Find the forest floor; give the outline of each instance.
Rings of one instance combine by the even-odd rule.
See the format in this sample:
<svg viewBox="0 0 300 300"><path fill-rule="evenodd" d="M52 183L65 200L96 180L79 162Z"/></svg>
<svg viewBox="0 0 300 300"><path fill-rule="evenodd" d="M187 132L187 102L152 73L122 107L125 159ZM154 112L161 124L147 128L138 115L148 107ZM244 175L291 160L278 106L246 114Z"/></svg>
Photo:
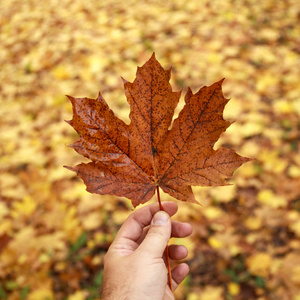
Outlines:
<svg viewBox="0 0 300 300"><path fill-rule="evenodd" d="M64 121L72 118L71 105L65 95L96 98L99 90L117 116L128 122L129 107L126 101L120 76L132 81L135 77L136 67L144 64L154 51L163 68L172 67L172 89L186 91L188 86L195 92L204 85L209 85L225 77L223 86L225 97L231 99L225 109L225 119L236 121L222 136L215 146L235 149L241 155L256 159L236 170L229 186L213 188L194 187L194 193L202 206L179 202L179 211L173 219L190 222L194 229L192 237L171 241L184 244L190 250L187 259L191 272L175 293L176 299L199 300L300 300L300 53L300 6L298 1L261 0L221 1L197 0L137 1L25 0L3 0L0 4L1 15L0 22L0 250L0 299L43 300L67 300L99 299L103 274L103 257L116 233L133 208L129 200L109 195L102 196L89 194L81 180L62 165L72 166L84 160L68 146L78 138L76 132ZM168 195L162 194L163 201L171 199ZM183 106L183 98L178 108Z"/></svg>

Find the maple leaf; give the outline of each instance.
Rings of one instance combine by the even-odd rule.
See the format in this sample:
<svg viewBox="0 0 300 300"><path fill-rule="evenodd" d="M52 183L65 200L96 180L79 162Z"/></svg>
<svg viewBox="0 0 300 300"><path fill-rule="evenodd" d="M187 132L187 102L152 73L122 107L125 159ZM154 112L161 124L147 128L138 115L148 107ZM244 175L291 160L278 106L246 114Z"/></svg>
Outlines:
<svg viewBox="0 0 300 300"><path fill-rule="evenodd" d="M75 172L86 184L88 192L100 194L110 194L127 197L132 200L133 207L146 202L154 195L157 186L161 187L163 191L180 200L197 203L191 188L192 185L211 186L227 185L226 179L232 176L234 170L244 163L250 160L237 154L234 150L226 149L213 149L215 143L231 123L223 119L222 113L226 104L229 100L224 98L221 87L223 80L219 81L208 87L204 86L195 95L189 88L186 94L184 107L170 129L175 108L178 103L181 92L174 92L169 84L171 69L164 70L153 54L149 61L137 69L136 79L131 83L123 79L126 97L130 105L130 124L128 125L114 115L100 93L96 99L68 97L72 103L73 109L73 119L67 122L79 133L80 139L71 145L78 153L90 159L90 163L82 163L73 168L66 167Z"/></svg>

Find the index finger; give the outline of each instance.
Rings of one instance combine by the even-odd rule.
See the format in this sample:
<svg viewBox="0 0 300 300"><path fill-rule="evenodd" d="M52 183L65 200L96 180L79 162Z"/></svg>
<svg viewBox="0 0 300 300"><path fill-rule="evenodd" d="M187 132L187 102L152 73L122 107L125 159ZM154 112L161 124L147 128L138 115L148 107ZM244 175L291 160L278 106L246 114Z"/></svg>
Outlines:
<svg viewBox="0 0 300 300"><path fill-rule="evenodd" d="M120 229L118 233L115 238L115 242L122 238L131 240L135 242L139 239L143 232L143 228L149 225L155 213L160 210L158 203L153 203L143 207L133 212L126 220ZM178 209L178 205L174 202L167 201L162 203L163 208L165 212L172 216L176 213Z"/></svg>

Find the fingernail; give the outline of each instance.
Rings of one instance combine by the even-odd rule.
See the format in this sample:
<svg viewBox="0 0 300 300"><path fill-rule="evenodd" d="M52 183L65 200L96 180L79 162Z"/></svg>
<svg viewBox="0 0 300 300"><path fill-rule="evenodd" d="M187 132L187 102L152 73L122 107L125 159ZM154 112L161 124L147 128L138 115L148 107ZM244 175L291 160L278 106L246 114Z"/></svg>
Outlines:
<svg viewBox="0 0 300 300"><path fill-rule="evenodd" d="M154 216L152 220L152 224L157 225L165 225L167 222L169 218L167 214L164 212L160 211L158 212L154 215Z"/></svg>

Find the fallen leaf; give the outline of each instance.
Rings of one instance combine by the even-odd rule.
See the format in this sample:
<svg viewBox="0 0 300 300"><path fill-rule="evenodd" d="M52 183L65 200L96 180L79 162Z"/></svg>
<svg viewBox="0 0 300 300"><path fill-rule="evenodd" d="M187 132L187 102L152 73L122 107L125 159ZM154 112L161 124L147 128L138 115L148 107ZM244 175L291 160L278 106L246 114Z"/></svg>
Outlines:
<svg viewBox="0 0 300 300"><path fill-rule="evenodd" d="M203 87L195 95L189 88L186 94L184 107L170 129L175 108L179 100L181 92L173 92L170 83L170 69L164 70L153 54L149 61L143 67L138 68L136 78L133 83L124 80L125 93L131 109L130 116L131 123L127 125L113 114L100 93L97 99L69 97L73 106L73 119L68 122L79 134L80 139L70 146L93 162L80 164L73 168L66 167L71 170L77 172L78 176L83 179L89 192L101 194L113 194L131 199L134 206L148 201L154 194L157 187L161 187L163 191L180 200L197 203L191 188L192 185L211 186L227 185L226 179L232 176L234 170L250 159L239 156L234 150L220 148L216 150L212 148L221 135L232 122L224 120L222 114L225 106L229 99L224 98L221 87L223 80L219 81L208 87Z"/></svg>
<svg viewBox="0 0 300 300"><path fill-rule="evenodd" d="M267 277L269 274L272 262L272 258L269 254L265 253L257 253L247 258L246 262L247 266L250 272L255 275L265 277Z"/></svg>
<svg viewBox="0 0 300 300"><path fill-rule="evenodd" d="M222 287L214 286L207 286L205 287L204 287L200 295L199 300L222 300L224 299L222 295L223 293L223 289Z"/></svg>
<svg viewBox="0 0 300 300"><path fill-rule="evenodd" d="M6 234L4 234L0 236L0 254L2 250L10 241L11 239L11 237L10 237Z"/></svg>
<svg viewBox="0 0 300 300"><path fill-rule="evenodd" d="M235 296L239 294L240 292L240 286L239 284L234 282L230 282L227 287L228 289L229 294L233 296Z"/></svg>
<svg viewBox="0 0 300 300"><path fill-rule="evenodd" d="M270 190L269 189L267 190L261 190L258 195L258 200L262 203L268 206L273 208L286 207L288 203L284 197L276 195Z"/></svg>
<svg viewBox="0 0 300 300"><path fill-rule="evenodd" d="M70 300L85 300L87 298L88 294L86 291L82 291L80 290L78 291L77 291L68 298Z"/></svg>
<svg viewBox="0 0 300 300"><path fill-rule="evenodd" d="M38 288L29 295L28 299L31 300L49 299L53 299L53 294L51 281L49 279L48 282L45 283Z"/></svg>
<svg viewBox="0 0 300 300"><path fill-rule="evenodd" d="M289 252L283 260L281 268L278 271L280 272L280 276L281 276L285 279L288 284L293 283L299 286L300 284L300 271L299 260L300 256L299 252Z"/></svg>

